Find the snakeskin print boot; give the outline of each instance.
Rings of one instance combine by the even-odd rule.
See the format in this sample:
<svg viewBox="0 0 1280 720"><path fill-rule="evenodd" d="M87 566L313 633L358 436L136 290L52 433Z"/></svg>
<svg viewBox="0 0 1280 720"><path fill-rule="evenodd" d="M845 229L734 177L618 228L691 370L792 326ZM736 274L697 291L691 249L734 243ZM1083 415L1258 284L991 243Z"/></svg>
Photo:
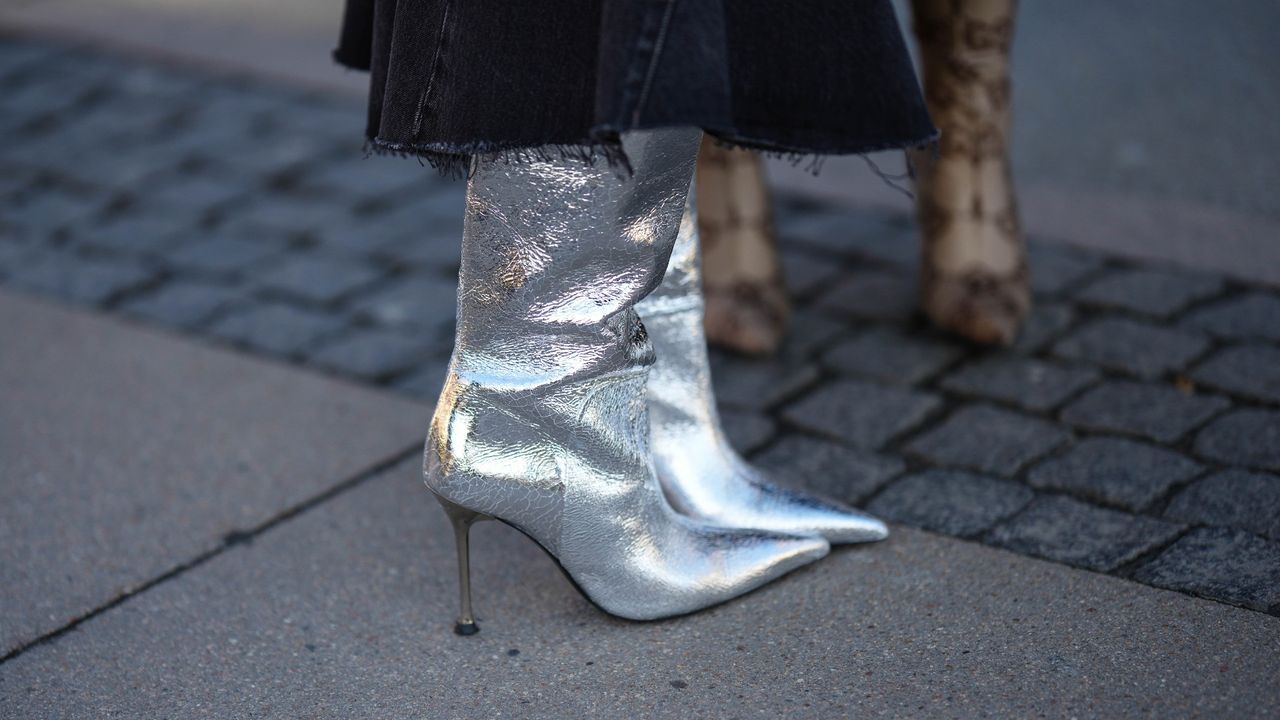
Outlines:
<svg viewBox="0 0 1280 720"><path fill-rule="evenodd" d="M1008 141L1010 114L1009 54L1016 0L913 0L914 28L920 45L925 95L929 111L942 133L937 153L927 150L912 153L917 172L917 210L923 243L921 288L923 308L937 326L981 344L1012 344L1031 305L1025 249L1009 168Z"/></svg>
<svg viewBox="0 0 1280 720"><path fill-rule="evenodd" d="M704 279L706 338L714 345L748 355L771 354L778 348L787 330L790 309L770 215L769 194L759 156L749 151L723 148L709 138L704 140L698 157L697 182L700 206L698 221L701 238Z"/></svg>

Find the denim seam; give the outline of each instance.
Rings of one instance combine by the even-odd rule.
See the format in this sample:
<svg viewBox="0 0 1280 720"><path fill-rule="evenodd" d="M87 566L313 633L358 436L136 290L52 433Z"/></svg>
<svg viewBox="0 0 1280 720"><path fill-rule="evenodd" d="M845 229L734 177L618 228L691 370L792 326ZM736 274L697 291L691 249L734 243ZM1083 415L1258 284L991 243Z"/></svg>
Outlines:
<svg viewBox="0 0 1280 720"><path fill-rule="evenodd" d="M631 127L638 127L640 123L640 116L648 98L664 46L667 34L674 12L677 0L666 0L666 6L655 38L652 52L638 99L632 116Z"/></svg>
<svg viewBox="0 0 1280 720"><path fill-rule="evenodd" d="M442 16L438 38L432 60L428 78L420 95L414 117L412 133L412 137L418 137L421 131L427 101L434 86L434 81L438 71L442 49L446 36L450 5L449 0L445 0L442 5Z"/></svg>

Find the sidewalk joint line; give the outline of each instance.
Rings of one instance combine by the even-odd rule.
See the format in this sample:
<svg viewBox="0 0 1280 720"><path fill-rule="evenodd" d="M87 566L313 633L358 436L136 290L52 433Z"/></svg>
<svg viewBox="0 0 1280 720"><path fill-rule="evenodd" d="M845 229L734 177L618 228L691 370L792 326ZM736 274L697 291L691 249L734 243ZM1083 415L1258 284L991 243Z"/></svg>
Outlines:
<svg viewBox="0 0 1280 720"><path fill-rule="evenodd" d="M422 443L415 443L360 471L319 494L301 501L278 514L247 530L234 530L225 534L217 546L198 555L92 609L63 626L22 644L0 658L0 666L36 647L53 642L88 621L159 585L198 567L237 546L249 544L259 536L288 521L359 486L421 452Z"/></svg>

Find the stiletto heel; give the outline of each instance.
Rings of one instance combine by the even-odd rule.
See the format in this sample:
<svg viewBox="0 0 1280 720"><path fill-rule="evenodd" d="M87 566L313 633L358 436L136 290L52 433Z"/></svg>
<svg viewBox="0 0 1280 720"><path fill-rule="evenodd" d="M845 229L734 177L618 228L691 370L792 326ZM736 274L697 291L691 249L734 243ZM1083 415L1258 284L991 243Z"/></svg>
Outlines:
<svg viewBox="0 0 1280 720"><path fill-rule="evenodd" d="M472 524L479 521L493 519L486 515L460 506L438 495L434 495L451 521L454 532L458 559L460 614L455 624L454 632L462 637L479 633L479 628L475 621L472 608L469 575L469 531Z"/></svg>

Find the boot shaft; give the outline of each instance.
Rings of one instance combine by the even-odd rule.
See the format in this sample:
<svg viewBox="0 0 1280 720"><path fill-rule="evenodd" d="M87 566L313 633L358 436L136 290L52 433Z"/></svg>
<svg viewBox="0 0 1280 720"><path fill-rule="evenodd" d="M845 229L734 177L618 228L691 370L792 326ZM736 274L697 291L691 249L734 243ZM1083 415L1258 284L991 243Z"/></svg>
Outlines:
<svg viewBox="0 0 1280 720"><path fill-rule="evenodd" d="M592 165L573 160L535 160L512 165L477 159L468 188L458 299L457 335L449 372L433 418L425 460L427 483L444 498L492 516L524 516L522 528L558 553L565 507L590 507L602 492L615 504L643 503L651 470L645 388L654 350L633 306L660 283L676 237L691 180L699 133L695 130L662 130L623 136L635 175L627 176L601 162Z"/></svg>
<svg viewBox="0 0 1280 720"><path fill-rule="evenodd" d="M468 185L459 289L457 348L467 351L454 356L454 372L464 379L476 379L495 386L534 389L652 363L652 351L633 306L659 284L668 261L686 199L699 134L690 130L662 130L627 134L622 141L635 173L629 176L601 161L593 164L559 160L537 160L512 164L478 161Z"/></svg>

